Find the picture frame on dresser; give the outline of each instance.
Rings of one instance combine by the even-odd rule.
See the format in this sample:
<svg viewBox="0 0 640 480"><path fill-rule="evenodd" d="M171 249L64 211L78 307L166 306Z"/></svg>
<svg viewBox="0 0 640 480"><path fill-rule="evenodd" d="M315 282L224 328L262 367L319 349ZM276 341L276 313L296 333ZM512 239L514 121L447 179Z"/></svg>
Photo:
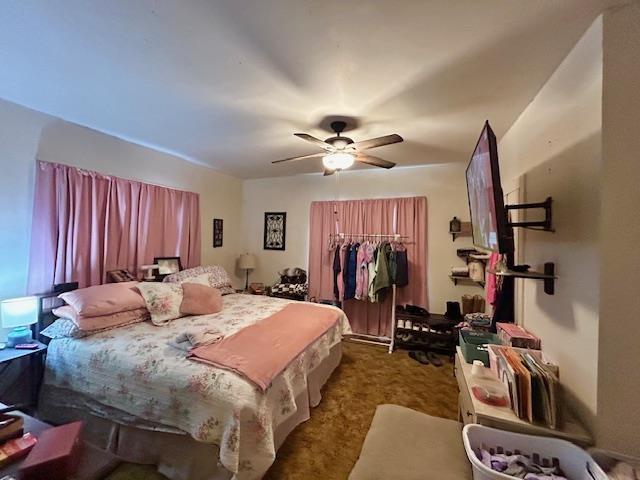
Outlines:
<svg viewBox="0 0 640 480"><path fill-rule="evenodd" d="M158 265L158 272L156 276L156 280L161 281L165 277L172 274L177 273L183 269L181 262L180 257L154 257L154 264Z"/></svg>

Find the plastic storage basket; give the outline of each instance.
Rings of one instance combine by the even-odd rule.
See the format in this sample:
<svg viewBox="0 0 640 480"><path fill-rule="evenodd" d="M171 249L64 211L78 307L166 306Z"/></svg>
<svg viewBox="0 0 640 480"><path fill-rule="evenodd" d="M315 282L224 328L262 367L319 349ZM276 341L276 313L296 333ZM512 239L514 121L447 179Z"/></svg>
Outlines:
<svg viewBox="0 0 640 480"><path fill-rule="evenodd" d="M517 450L526 455L539 454L541 458L558 458L562 469L569 480L607 480L607 476L587 452L567 441L554 438L535 436L504 431L470 423L463 428L463 441L465 449L472 466L474 480L512 480L516 478L495 471L484 465L477 456L476 451L483 447L488 448L502 447L506 451L512 451Z"/></svg>
<svg viewBox="0 0 640 480"><path fill-rule="evenodd" d="M459 344L464 357L467 363L473 363L474 360L478 360L482 361L485 367L489 367L489 356L486 344L502 344L498 336L492 333L466 330L460 330L459 335Z"/></svg>

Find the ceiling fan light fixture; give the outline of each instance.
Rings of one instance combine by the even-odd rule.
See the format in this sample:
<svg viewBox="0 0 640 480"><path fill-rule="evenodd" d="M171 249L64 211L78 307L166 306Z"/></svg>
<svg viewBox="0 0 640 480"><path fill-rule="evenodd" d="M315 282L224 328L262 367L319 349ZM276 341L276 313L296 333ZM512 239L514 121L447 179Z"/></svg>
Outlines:
<svg viewBox="0 0 640 480"><path fill-rule="evenodd" d="M348 168L352 166L355 160L355 156L349 153L339 152L327 155L323 157L323 164L327 169L332 170L343 170Z"/></svg>

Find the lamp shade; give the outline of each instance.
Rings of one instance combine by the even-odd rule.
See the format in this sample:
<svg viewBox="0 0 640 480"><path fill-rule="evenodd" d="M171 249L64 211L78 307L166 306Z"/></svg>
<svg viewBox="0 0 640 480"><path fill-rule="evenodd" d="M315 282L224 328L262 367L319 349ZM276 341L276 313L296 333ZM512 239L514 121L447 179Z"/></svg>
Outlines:
<svg viewBox="0 0 640 480"><path fill-rule="evenodd" d="M38 317L38 297L32 296L4 300L0 302L0 317L3 328L12 328L21 327L37 323Z"/></svg>
<svg viewBox="0 0 640 480"><path fill-rule="evenodd" d="M239 258L238 264L239 268L245 270L254 269L256 266L256 259L255 255L248 253L244 253L246 254L242 254Z"/></svg>

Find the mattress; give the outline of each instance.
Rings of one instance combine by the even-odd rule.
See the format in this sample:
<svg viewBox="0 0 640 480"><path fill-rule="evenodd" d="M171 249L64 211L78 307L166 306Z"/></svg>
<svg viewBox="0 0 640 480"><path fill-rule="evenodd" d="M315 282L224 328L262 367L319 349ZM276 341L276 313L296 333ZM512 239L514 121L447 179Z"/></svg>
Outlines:
<svg viewBox="0 0 640 480"><path fill-rule="evenodd" d="M223 310L217 314L182 318L160 328L147 322L131 325L79 339L64 338L52 340L49 345L44 380L44 390L66 389L99 404L125 413L143 424L159 425L190 434L196 441L216 444L220 463L239 480L261 478L275 459L274 431L296 413L296 398L306 393L308 375L329 355L331 350L350 330L347 318L341 311L340 321L296 358L274 381L264 394L252 383L235 373L186 359L185 354L167 343L186 330L209 329L213 326L227 336L278 311L292 301L270 297L235 294L223 297ZM68 402L71 407L78 401L70 396Z"/></svg>

